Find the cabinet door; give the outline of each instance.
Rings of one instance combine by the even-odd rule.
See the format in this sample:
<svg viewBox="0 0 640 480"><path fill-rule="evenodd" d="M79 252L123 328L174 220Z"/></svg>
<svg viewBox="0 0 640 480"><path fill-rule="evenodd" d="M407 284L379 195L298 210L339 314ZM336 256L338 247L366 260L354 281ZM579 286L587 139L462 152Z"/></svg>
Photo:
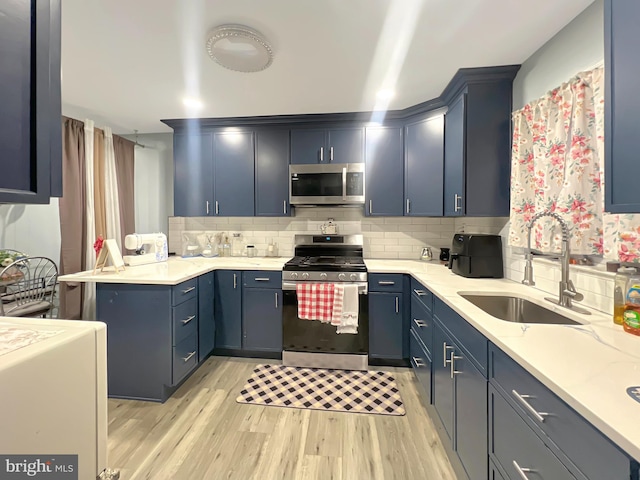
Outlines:
<svg viewBox="0 0 640 480"><path fill-rule="evenodd" d="M384 293L371 292L369 296L369 356L376 358L395 359L403 359L403 309L402 294Z"/></svg>
<svg viewBox="0 0 640 480"><path fill-rule="evenodd" d="M455 423L456 431L455 442L458 455L470 479L480 478L486 478L488 469L488 447L487 380L482 374L465 356L460 350L456 348L454 361L455 391Z"/></svg>
<svg viewBox="0 0 640 480"><path fill-rule="evenodd" d="M447 334L446 335L438 323L434 321L433 344L433 361L432 365L433 387L432 396L434 406L442 422L449 437L453 440L454 391L453 382L451 378L450 359L453 349L453 343Z"/></svg>
<svg viewBox="0 0 640 480"><path fill-rule="evenodd" d="M373 216L403 216L404 184L403 133L401 127L371 127L366 129L365 136L365 178L366 184L365 193L366 197L365 214Z"/></svg>
<svg viewBox="0 0 640 480"><path fill-rule="evenodd" d="M361 128L351 128L349 129L339 129L329 130L328 135L328 159L329 163L364 163L364 130Z"/></svg>
<svg viewBox="0 0 640 480"><path fill-rule="evenodd" d="M640 15L640 3L631 1L621 2L605 0L605 77L606 81L605 96L605 211L615 213L640 213L640 191L637 184L637 113L640 108L640 99L637 94L637 80L640 69L640 59L637 52L640 47L640 31L636 22Z"/></svg>
<svg viewBox="0 0 640 480"><path fill-rule="evenodd" d="M290 216L290 210L288 202L289 194L289 186L288 182L289 174L289 130L266 130L256 132L256 203L255 210L257 216Z"/></svg>
<svg viewBox="0 0 640 480"><path fill-rule="evenodd" d="M462 94L450 107L445 116L444 165L444 216L459 216L464 215L466 198L464 198L465 184L466 127L466 94Z"/></svg>
<svg viewBox="0 0 640 480"><path fill-rule="evenodd" d="M215 326L215 344L216 348L238 349L242 348L241 306L241 286L240 275L239 271L219 270L215 272L215 306L214 310Z"/></svg>
<svg viewBox="0 0 640 480"><path fill-rule="evenodd" d="M198 277L198 362L202 362L213 351L215 344L215 331L214 308L214 293L215 279L214 272L209 272Z"/></svg>
<svg viewBox="0 0 640 480"><path fill-rule="evenodd" d="M0 151L0 203L48 203L51 190L51 158L59 160L61 153L50 148L60 148L60 138L51 139L51 134L60 134L60 37L60 3L44 0L36 2L3 2L0 18L0 44L2 48L0 68Z"/></svg>
<svg viewBox="0 0 640 480"><path fill-rule="evenodd" d="M442 216L443 210L443 160L444 120L442 115L438 115L406 127L405 136L406 155L405 166L405 197L404 214L412 216Z"/></svg>
<svg viewBox="0 0 640 480"><path fill-rule="evenodd" d="M256 288L246 288L243 292L243 349L261 351L282 352L282 291L278 289Z"/></svg>
<svg viewBox="0 0 640 480"><path fill-rule="evenodd" d="M329 163L329 157L325 147L326 139L326 130L313 130L302 129L298 130L291 130L291 164L306 164Z"/></svg>
<svg viewBox="0 0 640 480"><path fill-rule="evenodd" d="M174 216L204 216L213 214L213 136L211 132L200 132L196 133L174 133Z"/></svg>
<svg viewBox="0 0 640 480"><path fill-rule="evenodd" d="M215 214L222 216L254 216L254 155L253 132L230 132L228 133L216 133L214 140L215 176L214 178L215 208Z"/></svg>

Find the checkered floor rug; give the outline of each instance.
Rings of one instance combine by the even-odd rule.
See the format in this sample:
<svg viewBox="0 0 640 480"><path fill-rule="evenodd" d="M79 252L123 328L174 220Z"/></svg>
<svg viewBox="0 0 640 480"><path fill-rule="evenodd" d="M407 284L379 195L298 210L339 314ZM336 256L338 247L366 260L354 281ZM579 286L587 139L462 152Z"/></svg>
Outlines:
<svg viewBox="0 0 640 480"><path fill-rule="evenodd" d="M390 415L405 415L405 410L395 380L390 373L377 371L354 371L302 368L277 365L258 365L237 398L237 402L242 403L322 410Z"/></svg>

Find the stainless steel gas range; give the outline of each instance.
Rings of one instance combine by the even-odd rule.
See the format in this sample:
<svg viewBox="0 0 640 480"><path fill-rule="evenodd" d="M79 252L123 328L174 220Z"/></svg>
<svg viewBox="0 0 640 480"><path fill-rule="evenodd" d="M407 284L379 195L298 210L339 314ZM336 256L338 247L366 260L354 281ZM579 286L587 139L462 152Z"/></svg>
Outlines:
<svg viewBox="0 0 640 480"><path fill-rule="evenodd" d="M284 265L282 274L283 284L283 364L291 366L366 370L368 365L368 337L369 333L368 306L367 269L363 257L362 235L295 235L295 256ZM337 283L358 285L358 334L337 334L335 326L317 321L301 320L298 315L297 285L308 282L315 283Z"/></svg>

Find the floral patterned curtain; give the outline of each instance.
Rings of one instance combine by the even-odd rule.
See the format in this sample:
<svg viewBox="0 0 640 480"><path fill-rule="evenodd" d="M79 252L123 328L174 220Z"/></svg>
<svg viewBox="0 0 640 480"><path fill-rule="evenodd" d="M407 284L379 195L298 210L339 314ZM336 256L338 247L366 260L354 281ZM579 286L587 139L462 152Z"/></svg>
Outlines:
<svg viewBox="0 0 640 480"><path fill-rule="evenodd" d="M604 213L603 177L604 173L604 73L602 67L580 74L536 101L513 113L513 134L511 180L511 209L509 245L527 247L527 224L533 215L544 210L554 211L563 217L571 229L571 252L577 254L602 255L609 259L618 258L622 261L640 261L640 215L610 215ZM559 252L561 247L561 231L554 219L542 218L537 221L532 233L532 247L547 252Z"/></svg>

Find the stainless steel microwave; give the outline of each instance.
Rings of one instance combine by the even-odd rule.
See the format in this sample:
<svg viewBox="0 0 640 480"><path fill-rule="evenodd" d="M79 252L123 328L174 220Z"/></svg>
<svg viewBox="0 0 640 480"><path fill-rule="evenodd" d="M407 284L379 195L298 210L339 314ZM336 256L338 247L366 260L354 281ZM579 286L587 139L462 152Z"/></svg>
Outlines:
<svg viewBox="0 0 640 480"><path fill-rule="evenodd" d="M348 164L298 164L289 166L289 200L291 205L364 205L365 198L364 163L350 163Z"/></svg>

